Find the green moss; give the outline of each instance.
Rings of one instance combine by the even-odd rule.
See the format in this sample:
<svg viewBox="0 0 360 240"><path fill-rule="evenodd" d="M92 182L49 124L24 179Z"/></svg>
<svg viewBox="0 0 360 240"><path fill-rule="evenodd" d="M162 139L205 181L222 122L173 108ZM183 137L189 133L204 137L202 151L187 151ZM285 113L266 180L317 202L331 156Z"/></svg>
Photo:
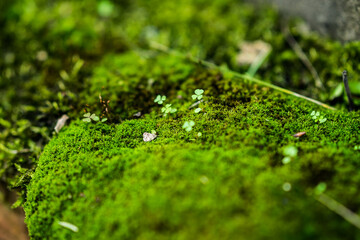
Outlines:
<svg viewBox="0 0 360 240"><path fill-rule="evenodd" d="M93 81L89 81L89 91L96 91L100 83L107 83L104 91L115 96L133 93L115 85L122 79L129 79L123 82L129 85L133 81L138 85L143 79L154 78L153 90L142 89L150 97L141 103L148 113L139 119L125 120L118 124L88 124L78 120L67 127L47 145L37 164L37 168L29 185L25 207L30 235L34 239L216 239L233 239L242 236L252 239L274 238L281 239L333 239L354 237L354 227L316 201L311 194L313 188L320 182L324 182L329 186L326 193L356 211L359 204L356 193L356 187L359 183L358 169L360 152L353 150L353 146L359 144L360 114L337 112L319 109L316 105L257 86L245 83L238 84L216 72L204 69L182 60L180 72L171 63L176 59L161 55L142 61L140 56L132 54L113 58L114 68L110 65L107 72L102 66L96 69ZM159 106L153 102L154 89L168 92L168 100L174 103L179 110L174 117L161 118ZM196 88L204 88L206 100L203 113L197 114L186 108L192 103L191 95ZM282 164L284 146L294 145L299 151L289 164ZM310 114L312 110L319 110L329 119L323 124L315 123ZM60 226L56 221L67 221L79 227L79 232L75 233ZM158 136L153 142L144 142L141 134L155 130ZM192 120L196 123L191 132L187 132L181 127L186 120ZM170 67L159 74L151 66L162 66L159 62L167 62ZM133 71L129 63L137 63L149 71L139 72ZM137 99L130 96L113 104L121 106ZM306 135L297 140L292 135L300 131L307 131ZM282 188L284 183L291 183L291 190L285 192ZM127 70L113 74L125 64ZM197 137L198 132L202 133L202 137ZM141 68L135 64L134 69Z"/></svg>
<svg viewBox="0 0 360 240"><path fill-rule="evenodd" d="M201 0L177 1L142 0L134 1L75 1L16 0L1 2L0 72L0 178L9 185L27 190L25 207L30 234L35 239L194 239L233 239L240 238L320 239L360 238L353 235L354 228L314 200L310 192L320 182L327 182L327 193L357 213L359 202L356 195L359 178L357 171L360 152L352 149L359 144L359 113L331 112L301 101L246 82L239 84L216 71L206 70L179 57L159 54L149 49L150 42L154 41L240 72L246 72L249 66L237 66L236 56L243 41L263 40L272 46L272 52L257 73L257 77L344 108L347 104L341 86L341 72L345 67L353 77L358 71L359 43L351 43L344 46L302 30L300 23L290 23L290 30L324 82L325 89L315 87L312 76L287 43L277 13L271 9L256 10L247 4L232 0L205 1ZM73 119L81 117L82 109L89 103L88 109L100 116L102 110L98 103L99 94L110 103L110 124L88 124ZM152 101L157 94L166 95L178 112L171 117L162 118L159 106ZM203 112L196 114L189 110L191 95L196 88L205 89L206 102L202 103ZM68 114L73 122L54 137L38 159L42 148L52 136L53 127L61 114ZM283 165L283 149L289 145L296 146L298 153L288 165ZM79 226L80 233L73 233L57 224L57 220L67 221ZM149 143L142 142L142 132L156 130L160 137ZM310 116L312 110L321 111L328 120L322 124L315 123ZM183 122L194 120L195 125L189 134L182 128ZM307 131L306 136L296 139L291 135L300 131ZM288 181L293 189L286 193L281 187ZM358 92L358 82L353 80L353 93ZM138 120L132 115L140 111L143 116Z"/></svg>
<svg viewBox="0 0 360 240"><path fill-rule="evenodd" d="M151 106L158 105L153 102L155 94L161 94L175 97L177 93L181 94L180 85L185 81L192 81L195 77L194 69L197 67L190 64L178 57L171 57L164 55L158 55L154 53L149 56L144 53L129 52L121 55L107 55L102 61L94 70L92 77L88 79L87 86L83 92L83 97L90 106L97 106L98 99L97 97L100 93L103 98L111 100L111 111L118 116L124 118L128 118L138 111L146 112Z"/></svg>
<svg viewBox="0 0 360 240"><path fill-rule="evenodd" d="M26 184L16 168L16 164L25 169L35 168L33 159L38 158L42 148L52 136L53 128L57 119L65 113L74 119L86 105L95 103L103 85L103 93L117 106L112 112L117 115L115 122L133 115L137 111L147 112L152 106L137 104L147 102L158 91L167 90L166 94L174 96L173 83L183 81L194 66L179 66L180 62L175 58L158 58L156 64L149 64L146 59L155 53L141 51L139 59L131 53L127 54L129 59L108 56L100 62L107 53L115 54L141 48L148 50L150 43L154 41L230 68L240 72L246 72L250 66L239 66L236 62L239 46L244 41L262 40L272 45L272 52L256 74L260 78L332 104L345 109L346 100L341 83L341 72L345 67L352 78L351 88L354 94L359 92L359 84L356 78L359 67L355 60L359 54L358 43L351 43L341 47L339 43L321 38L315 34L303 31L300 23L290 23L290 30L324 82L325 89L318 89L314 84L312 76L290 47L281 31L280 20L275 10L267 8L257 9L240 1L222 0L211 1L195 0L178 2L153 0L123 1L58 1L50 3L43 0L16 0L0 4L0 25L2 30L0 38L0 127L0 144L5 151L0 154L1 177L9 184L15 187L24 187ZM21 126L27 129L22 132L17 132L18 122L27 123ZM84 64L79 71L74 71L74 67L84 59ZM158 77L168 82L151 82ZM97 82L88 86L86 79L90 79ZM116 78L118 82L105 80L109 78ZM196 76L192 82L199 86ZM122 88L121 92L111 88ZM195 87L188 81L190 88Z"/></svg>

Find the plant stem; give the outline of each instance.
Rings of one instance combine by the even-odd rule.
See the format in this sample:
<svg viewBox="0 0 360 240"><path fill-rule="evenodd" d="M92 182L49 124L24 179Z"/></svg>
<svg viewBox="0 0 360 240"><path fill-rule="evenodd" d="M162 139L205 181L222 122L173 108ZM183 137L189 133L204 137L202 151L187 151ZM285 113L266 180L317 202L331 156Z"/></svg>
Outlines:
<svg viewBox="0 0 360 240"><path fill-rule="evenodd" d="M360 229L360 216L353 212L349 209L332 198L325 194L321 194L317 196L315 196L316 201L317 200L328 208L342 217L347 221L359 229Z"/></svg>
<svg viewBox="0 0 360 240"><path fill-rule="evenodd" d="M315 68L307 56L303 51L301 47L297 41L295 39L289 30L289 28L288 26L284 26L282 29L283 32L286 37L286 41L287 41L294 51L295 53L303 63L305 66L309 71L313 77L315 82L316 87L320 88L325 89L323 83L320 78Z"/></svg>
<svg viewBox="0 0 360 240"><path fill-rule="evenodd" d="M216 69L223 73L229 73L233 76L235 81L239 79L244 79L260 85L265 86L284 93L300 98L304 99L308 101L316 104L328 109L336 111L337 109L326 104L311 98L302 95L297 93L275 85L247 75L248 74L243 74L218 66L215 64L208 61L202 60L195 57L189 54L184 54L178 51L171 49L164 45L156 42L151 42L150 47L156 50L165 52L165 53L174 55L189 59L191 61L200 64L209 68Z"/></svg>
<svg viewBox="0 0 360 240"><path fill-rule="evenodd" d="M349 111L355 110L354 109L354 105L351 94L349 87L348 81L347 72L345 69L342 74L346 93L348 98L349 104Z"/></svg>

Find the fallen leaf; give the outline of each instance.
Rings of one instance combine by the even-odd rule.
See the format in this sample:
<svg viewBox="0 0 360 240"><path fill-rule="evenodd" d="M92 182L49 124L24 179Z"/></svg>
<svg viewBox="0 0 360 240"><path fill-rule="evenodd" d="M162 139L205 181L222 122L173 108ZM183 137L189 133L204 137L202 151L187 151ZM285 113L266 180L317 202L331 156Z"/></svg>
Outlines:
<svg viewBox="0 0 360 240"><path fill-rule="evenodd" d="M65 115L61 115L63 116L59 119L58 120L56 124L55 128L54 128L56 133L60 133L59 132L63 126L64 126L66 122L69 118L68 116L64 114Z"/></svg>
<svg viewBox="0 0 360 240"><path fill-rule="evenodd" d="M299 132L293 135L293 136L297 138L298 138L306 134L306 132Z"/></svg>
<svg viewBox="0 0 360 240"><path fill-rule="evenodd" d="M240 47L240 52L237 56L237 61L238 65L249 65L256 61L259 57L260 56L268 54L268 53L271 49L271 45L267 43L260 40L256 40L258 41L250 42L242 42L239 47Z"/></svg>
<svg viewBox="0 0 360 240"><path fill-rule="evenodd" d="M141 112L138 112L132 115L135 117L141 117L142 113L141 115Z"/></svg>

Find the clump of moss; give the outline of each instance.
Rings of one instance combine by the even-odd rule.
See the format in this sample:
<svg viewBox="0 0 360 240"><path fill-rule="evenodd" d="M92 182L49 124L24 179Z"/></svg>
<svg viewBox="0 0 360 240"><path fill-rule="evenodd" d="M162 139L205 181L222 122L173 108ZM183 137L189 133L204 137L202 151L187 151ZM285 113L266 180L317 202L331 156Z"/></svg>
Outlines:
<svg viewBox="0 0 360 240"><path fill-rule="evenodd" d="M46 146L37 164L37 168L28 187L27 198L24 207L30 235L33 239L180 239L234 239L240 236L256 239L268 238L289 239L320 238L333 239L354 237L354 227L317 202L312 195L314 187L321 183L326 183L328 188L326 193L357 212L359 204L355 189L359 183L358 162L360 152L354 150L353 146L358 145L359 113L348 113L319 109L316 105L275 92L269 89L246 83L237 83L215 71L208 70L178 58L180 70L170 64L177 58L160 55L142 63L139 56L130 54L119 57L110 57L122 67L118 72L110 65L108 72L102 66L93 71L102 73L89 82L90 90L95 92L101 82L110 96L130 94L125 88L106 87L125 79L123 84L139 83L150 78L154 78L154 90L168 92L168 96L179 110L174 117L162 117L158 105L149 97L155 92L149 90L143 102L146 114L139 119L125 120L118 124L92 124L76 121L67 127ZM196 88L205 88L204 110L197 114L187 108L193 103L191 96ZM298 149L290 163L283 164L284 148L290 145ZM315 122L311 116L312 110L320 111L327 117L327 121L321 124ZM161 61L169 63L174 72L151 70L153 65L158 65ZM153 130L157 132L158 137L151 142L143 142L142 134ZM75 233L59 225L57 221L65 221L77 226L80 231ZM184 122L190 120L196 122L189 133L182 128ZM137 98L125 98L113 104L119 107ZM306 134L298 140L291 135L306 130ZM143 72L136 72L129 65L137 62L134 69L150 69ZM173 82L170 86L166 81L173 77Z"/></svg>
<svg viewBox="0 0 360 240"><path fill-rule="evenodd" d="M179 81L186 76L188 69L176 65L180 62L175 59L166 59L158 62L145 70L141 79L136 79L141 75L131 76L137 70L141 71L141 65L138 61L146 61L147 52L139 59L129 54L129 64L111 63L112 60L125 62L124 58L107 56L105 61L99 62L108 53L114 54L140 48L148 50L151 42L155 41L228 67L241 72L247 71L249 66L239 66L235 60L239 50L239 45L244 41L262 40L272 45L273 51L257 73L258 77L301 92L305 94L344 108L346 104L341 83L341 73L344 68L356 79L358 65L355 60L359 54L358 43L352 43L342 46L337 42L325 40L314 34L302 31L301 23L290 24L290 30L326 85L324 89L319 89L315 86L311 75L288 44L281 30L281 23L278 14L272 8L256 9L240 1L228 0L219 0L211 1L195 0L178 2L153 0L123 1L61 1L51 2L40 0L15 0L0 3L0 26L2 30L0 38L0 117L0 146L3 151L0 155L1 179L9 185L21 188L26 185L28 178L19 173L35 167L33 159L38 158L42 148L51 137L57 119L65 114L75 118L85 105L94 103L103 85L105 94L109 93L108 97L116 106L114 113L123 119L129 117L138 110L148 111L151 106L139 106L138 102L148 102L154 91L168 90L172 96L173 87L151 82L151 78L158 77L160 73L172 80ZM360 87L357 81L352 81L351 90L358 95ZM103 79L92 85L86 85L86 78L95 79ZM104 78L118 78L118 83L106 82ZM115 88L122 88L121 92L110 90L108 84ZM108 72L101 69L108 66L113 70ZM162 67L168 68L169 72L163 73ZM177 68L178 73L171 72L172 67ZM116 65L124 67L120 70L116 69ZM91 71L97 65L97 71ZM148 91L150 84L153 90Z"/></svg>
<svg viewBox="0 0 360 240"><path fill-rule="evenodd" d="M100 94L105 98L111 100L112 111L114 114L126 119L133 116L133 114L139 111L143 113L148 112L150 107L155 105L153 101L155 96L160 93L164 95L176 97L176 94L181 94L180 86L185 81L192 81L196 76L194 70L198 67L189 63L179 57L153 53L149 56L140 52L130 52L120 55L107 55L102 61L94 70L92 76L88 79L86 88L83 92L83 98L90 106L94 106L98 100L97 96Z"/></svg>
<svg viewBox="0 0 360 240"><path fill-rule="evenodd" d="M289 88L300 90L309 95L344 106L340 75L344 67L354 76L359 69L355 60L359 52L358 43L342 45L302 31L294 24L290 30L326 84L325 91L315 88L310 74L287 43L281 31L278 16L274 10L255 11L251 6L233 0L199 1L85 1L58 1L50 3L45 0L0 2L1 15L0 58L0 170L1 181L12 186L24 189L32 177L25 206L31 236L35 239L51 238L66 239L170 238L187 239L196 237L205 239L236 238L241 234L258 238L331 238L350 237L352 227L318 204L306 193L320 182L327 182L329 194L357 212L359 204L355 196L359 178L357 172L359 153L353 150L353 145L359 145L358 135L359 121L358 113L332 113L324 111L328 120L323 124L315 124L309 115L316 107L273 92L266 88L245 84L239 85L215 71L209 71L174 56L170 57L149 51L150 42L155 41L242 72L247 70L248 66L238 66L235 60L241 42L261 39L272 45L273 53L259 70L257 76ZM58 118L65 113L73 119L81 116L80 112L85 105L98 114L102 111L96 104L100 92L110 103L114 125L74 123L52 141L38 160L43 145L52 137L52 130ZM195 115L188 110L191 93L197 88L203 88L208 98L203 112ZM163 118L153 99L159 93L168 95L168 100L179 110L175 116ZM287 165L283 165L283 149L289 145L296 147L299 153ZM72 233L57 224L57 220L69 221L79 227L80 233ZM156 130L159 136L151 143L142 143L142 132ZM182 129L183 123L190 120L196 122L189 134ZM306 135L297 141L291 135L299 131L307 131ZM285 182L291 184L292 190L285 193L281 188ZM132 118L139 111L144 115L138 120L120 120ZM116 54L137 48L138 53ZM330 219L327 223L319 224L321 218ZM33 170L38 163L38 168L33 175ZM277 228L282 224L288 228Z"/></svg>

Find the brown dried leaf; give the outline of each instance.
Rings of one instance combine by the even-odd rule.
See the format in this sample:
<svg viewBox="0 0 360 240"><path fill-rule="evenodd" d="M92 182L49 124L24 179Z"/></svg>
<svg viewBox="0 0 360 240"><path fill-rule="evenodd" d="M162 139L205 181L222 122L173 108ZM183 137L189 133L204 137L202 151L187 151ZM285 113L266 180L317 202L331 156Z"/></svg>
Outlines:
<svg viewBox="0 0 360 240"><path fill-rule="evenodd" d="M299 132L293 135L293 136L297 138L298 138L306 134L306 132Z"/></svg>
<svg viewBox="0 0 360 240"><path fill-rule="evenodd" d="M58 120L54 129L55 129L56 133L60 133L59 132L63 126L64 126L66 122L69 118L68 116L64 114L65 115L61 115L63 116L59 119Z"/></svg>
<svg viewBox="0 0 360 240"><path fill-rule="evenodd" d="M256 40L258 41L250 42L242 42L239 47L240 47L240 52L237 56L237 63L240 65L249 65L256 61L259 56L267 54L271 49L271 45L267 43L260 40Z"/></svg>

